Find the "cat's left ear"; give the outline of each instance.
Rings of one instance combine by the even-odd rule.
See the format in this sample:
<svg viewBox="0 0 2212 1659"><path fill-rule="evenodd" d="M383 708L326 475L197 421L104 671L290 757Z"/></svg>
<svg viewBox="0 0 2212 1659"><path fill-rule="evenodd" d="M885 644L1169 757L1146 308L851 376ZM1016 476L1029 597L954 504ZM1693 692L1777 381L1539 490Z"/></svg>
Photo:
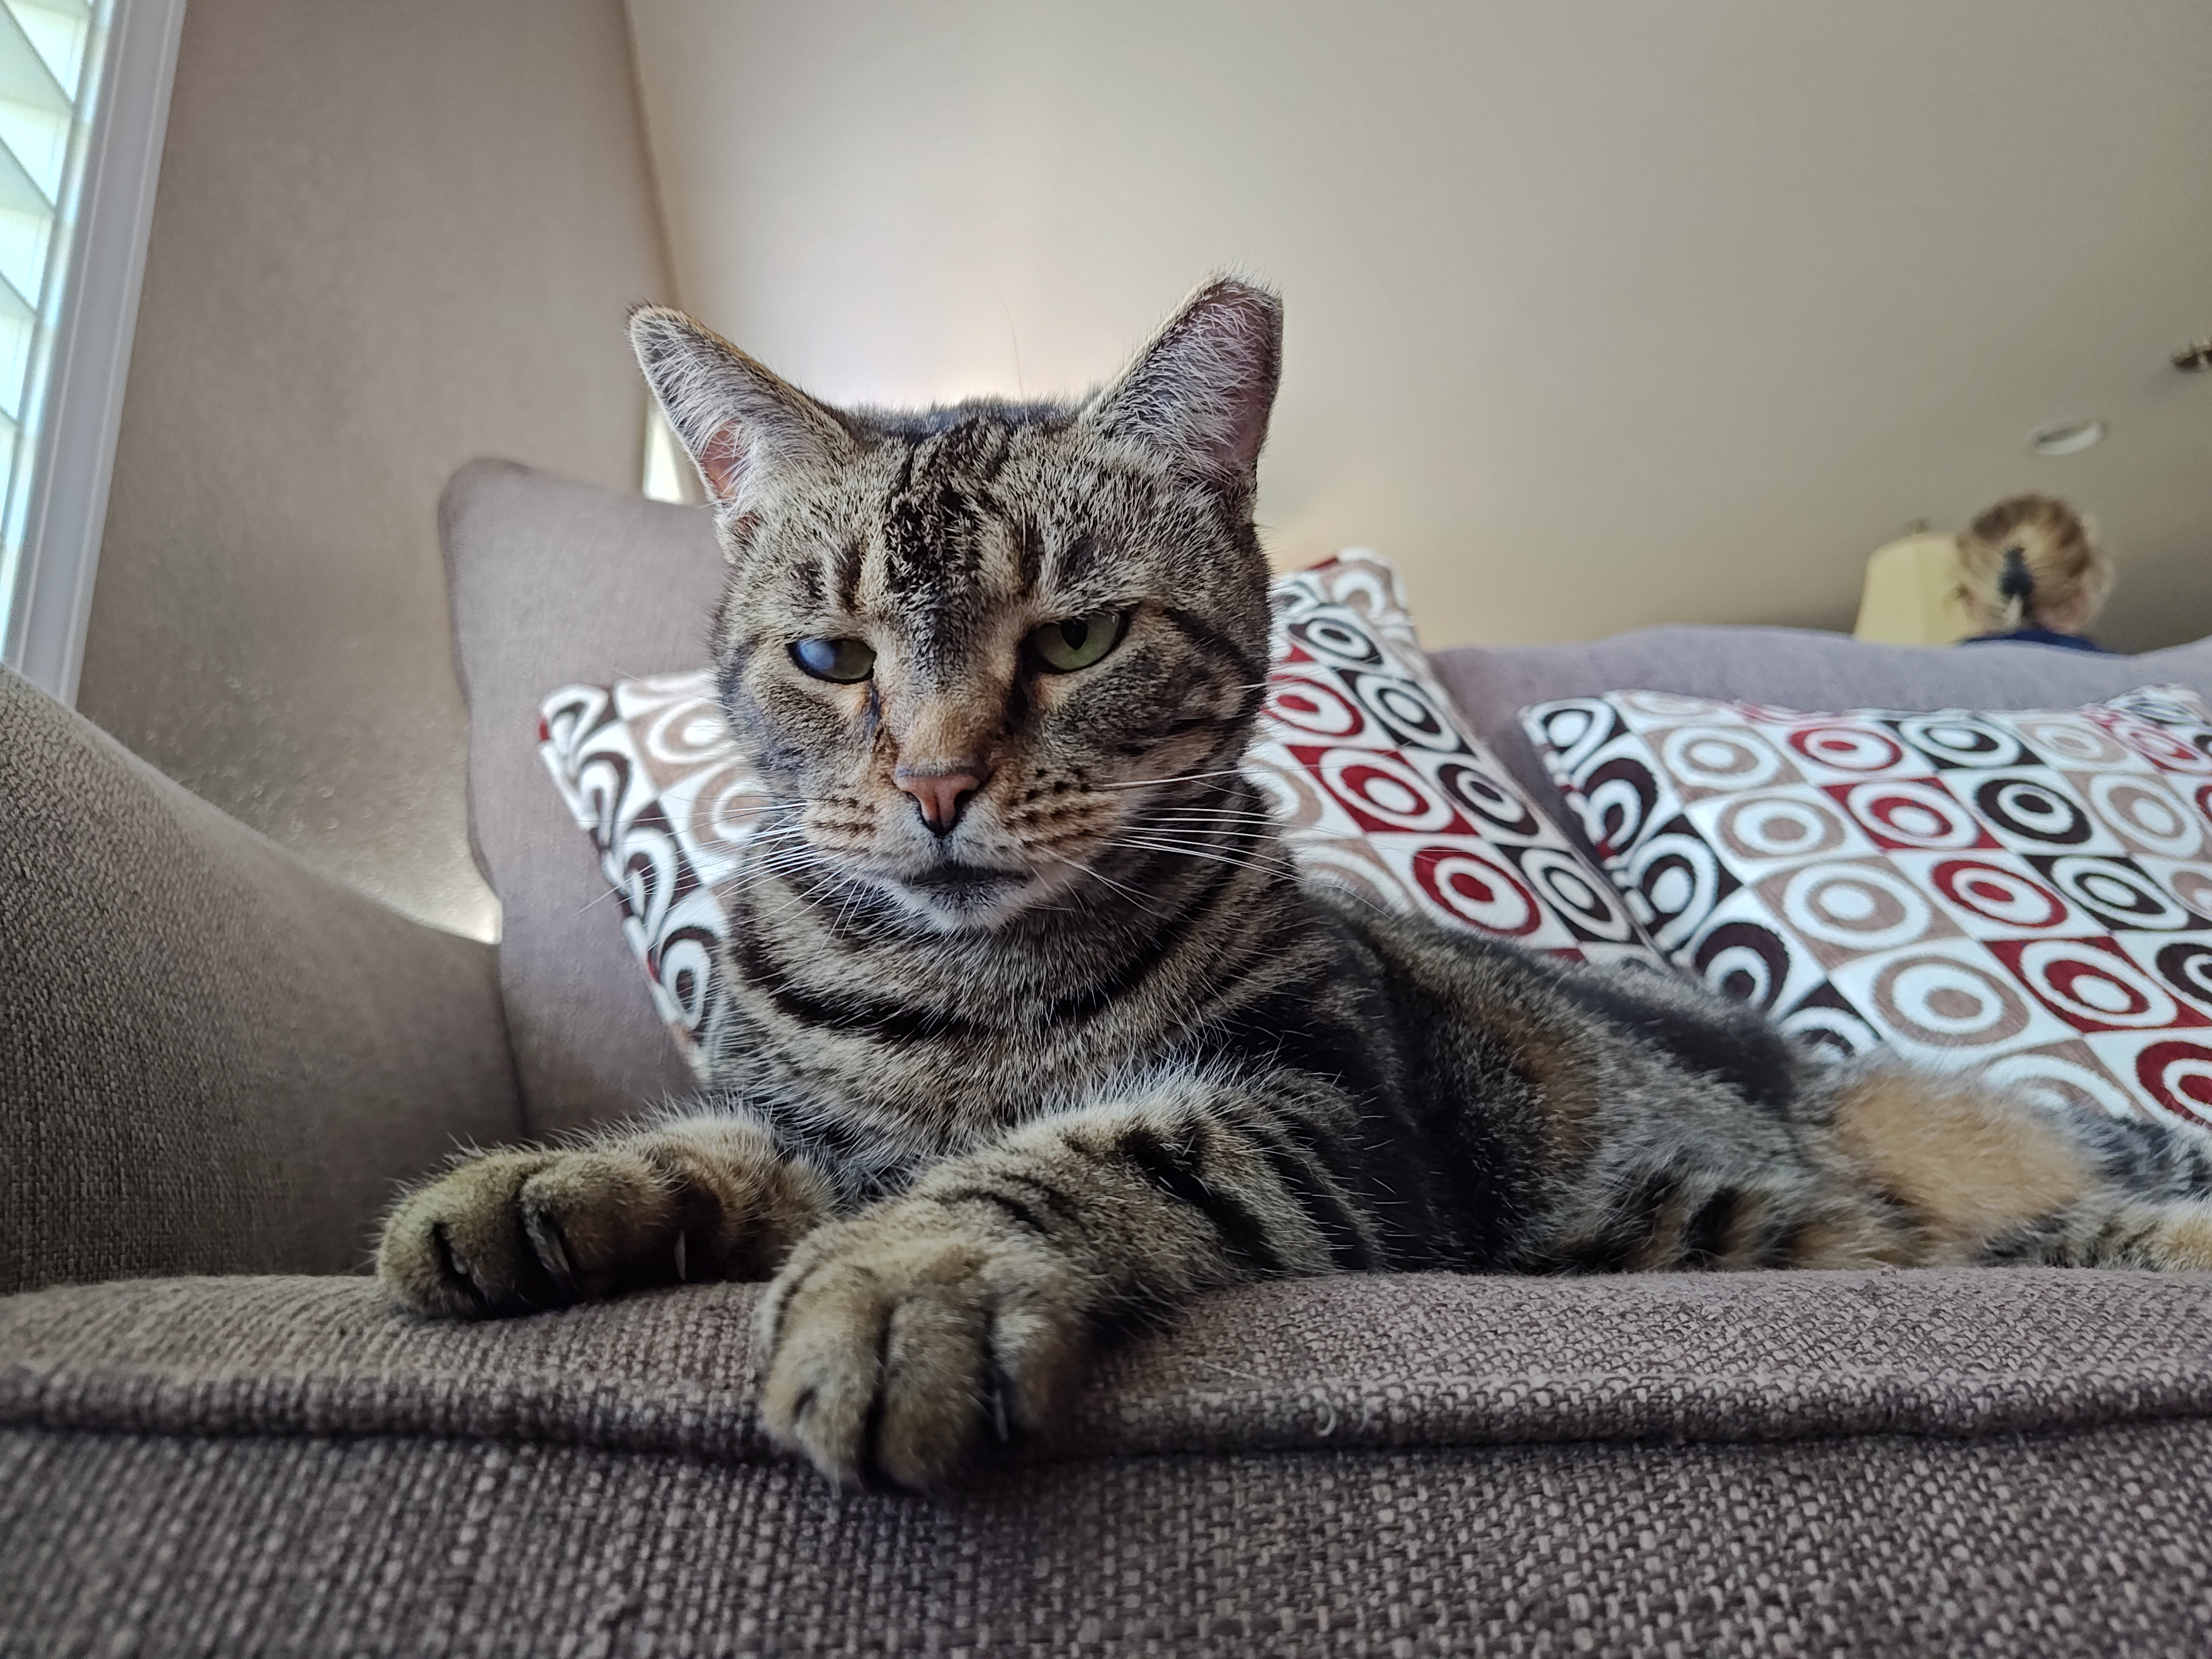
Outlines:
<svg viewBox="0 0 2212 1659"><path fill-rule="evenodd" d="M850 435L832 411L680 311L641 306L629 317L629 334L640 364L671 425L697 466L713 501L739 507L774 473L834 463L852 453Z"/></svg>
<svg viewBox="0 0 2212 1659"><path fill-rule="evenodd" d="M1272 291L1237 278L1222 276L1205 283L1188 298L1119 380L1092 398L1082 420L1112 436L1133 438L1165 452L1176 464L1210 481L1249 489L1252 485L1279 377L1282 324L1281 301Z"/></svg>

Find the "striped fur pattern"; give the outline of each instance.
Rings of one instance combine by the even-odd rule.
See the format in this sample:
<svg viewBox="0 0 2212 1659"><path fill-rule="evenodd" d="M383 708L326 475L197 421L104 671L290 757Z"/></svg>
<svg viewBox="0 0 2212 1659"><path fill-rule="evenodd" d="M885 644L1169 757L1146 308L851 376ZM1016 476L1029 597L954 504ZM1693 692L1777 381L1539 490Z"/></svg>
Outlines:
<svg viewBox="0 0 2212 1659"><path fill-rule="evenodd" d="M1687 981L1572 967L1302 890L1238 762L1267 672L1267 570L1252 520L1255 466L1278 373L1279 306L1269 292L1227 278L1200 289L1113 386L1066 405L972 402L914 416L828 409L677 313L644 310L632 322L641 363L712 491L731 577L714 637L724 704L776 794L752 853L713 1088L687 1111L584 1146L473 1158L403 1200L386 1228L379 1269L404 1303L458 1316L516 1312L686 1277L765 1277L763 1409L774 1432L839 1480L920 1489L945 1481L991 1443L1047 1425L1108 1332L1169 1312L1200 1289L1273 1275L1429 1268L1534 1273L2030 1261L2212 1268L2212 1155L2181 1133L2050 1115L1973 1082L1822 1060ZM1115 638L1103 658L1064 672L1038 657L1037 629L1087 616ZM805 641L843 678L808 671Z"/></svg>

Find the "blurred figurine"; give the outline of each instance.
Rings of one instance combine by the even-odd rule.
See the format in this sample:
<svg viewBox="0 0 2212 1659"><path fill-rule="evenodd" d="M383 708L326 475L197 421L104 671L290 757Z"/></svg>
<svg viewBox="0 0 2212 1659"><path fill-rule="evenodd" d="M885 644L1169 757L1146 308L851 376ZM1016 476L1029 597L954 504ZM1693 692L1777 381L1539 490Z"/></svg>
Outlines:
<svg viewBox="0 0 2212 1659"><path fill-rule="evenodd" d="M2093 527L2066 502L2033 492L2009 497L1986 509L1957 540L1960 579L1955 593L1981 631L1961 643L1996 641L2036 643L2076 650L2103 652L2084 632L2111 592L2114 576L2111 562L2094 541Z"/></svg>

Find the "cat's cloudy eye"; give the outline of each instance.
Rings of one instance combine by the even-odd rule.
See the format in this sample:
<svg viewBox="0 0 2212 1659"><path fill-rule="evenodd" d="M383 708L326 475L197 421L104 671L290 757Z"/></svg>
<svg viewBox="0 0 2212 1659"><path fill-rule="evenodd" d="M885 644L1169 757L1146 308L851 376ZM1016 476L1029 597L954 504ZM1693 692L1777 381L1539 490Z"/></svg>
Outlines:
<svg viewBox="0 0 2212 1659"><path fill-rule="evenodd" d="M817 678L847 684L864 680L872 675L876 654L871 647L860 640L807 638L794 641L790 647L792 658L803 671Z"/></svg>
<svg viewBox="0 0 2212 1659"><path fill-rule="evenodd" d="M1105 657L1121 640L1127 613L1114 611L1099 611L1080 617L1049 622L1030 631L1025 641L1030 653L1042 666L1054 672L1067 672L1090 666Z"/></svg>

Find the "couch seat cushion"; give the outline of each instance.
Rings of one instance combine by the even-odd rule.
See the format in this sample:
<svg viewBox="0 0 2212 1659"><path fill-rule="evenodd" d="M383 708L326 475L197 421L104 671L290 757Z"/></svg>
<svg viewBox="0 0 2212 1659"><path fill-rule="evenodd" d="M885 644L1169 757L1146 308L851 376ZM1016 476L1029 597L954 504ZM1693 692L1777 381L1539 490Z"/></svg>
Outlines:
<svg viewBox="0 0 2212 1659"><path fill-rule="evenodd" d="M1316 1279L1250 1286L1204 1298L1170 1328L1110 1352L1058 1436L1030 1451L1047 1459L1181 1452L1425 1447L1611 1440L1765 1441L1881 1433L1976 1437L2212 1413L2212 1275L1957 1270L1536 1279L1432 1275ZM534 1441L753 1462L772 1455L752 1405L750 1321L756 1286L702 1285L495 1324L431 1323L392 1310L368 1280L233 1277L145 1280L49 1290L0 1301L0 1425L149 1433L426 1437Z"/></svg>

